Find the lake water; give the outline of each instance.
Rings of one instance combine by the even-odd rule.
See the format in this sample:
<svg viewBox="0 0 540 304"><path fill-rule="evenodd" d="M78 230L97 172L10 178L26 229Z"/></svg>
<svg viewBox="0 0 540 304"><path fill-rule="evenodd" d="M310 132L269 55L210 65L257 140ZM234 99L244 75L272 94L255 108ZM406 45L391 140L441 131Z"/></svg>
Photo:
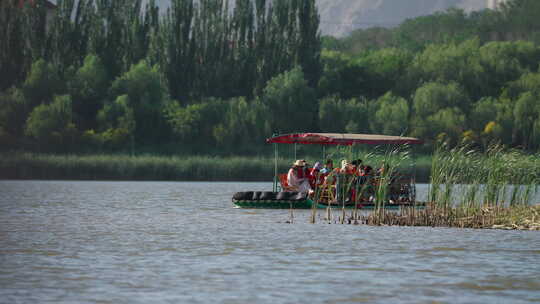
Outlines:
<svg viewBox="0 0 540 304"><path fill-rule="evenodd" d="M294 210L294 224L285 224L289 219L289 210L246 210L232 208L231 197L234 192L250 190L268 190L272 186L267 183L96 182L36 181L0 181L0 303L365 303L523 303L540 302L540 232L409 227L376 227L317 223L308 224L310 210ZM420 186L419 196L425 195L425 186Z"/></svg>

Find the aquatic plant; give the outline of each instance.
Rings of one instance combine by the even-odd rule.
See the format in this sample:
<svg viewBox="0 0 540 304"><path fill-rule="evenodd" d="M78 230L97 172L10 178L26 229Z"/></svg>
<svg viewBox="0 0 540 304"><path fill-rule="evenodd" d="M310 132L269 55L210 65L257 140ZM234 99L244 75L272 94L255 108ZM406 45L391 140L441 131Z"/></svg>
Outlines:
<svg viewBox="0 0 540 304"><path fill-rule="evenodd" d="M271 181L274 174L274 156L185 156L181 155L175 156L108 154L77 155L71 154L3 153L0 157L0 178L7 179L65 179L88 180L168 180L191 181ZM420 180L428 182L430 162L430 156L422 156L419 160L418 172ZM286 172L292 163L292 158L283 157L278 159L278 172ZM311 163L318 158L308 155L304 157ZM377 156L372 156L373 163L379 163Z"/></svg>
<svg viewBox="0 0 540 304"><path fill-rule="evenodd" d="M221 157L199 156L163 156L141 155L133 157L129 155L57 155L23 153L19 154L5 154L0 157L0 178L25 179L68 179L91 180L163 180L198 181L270 181L274 173L274 159L269 157ZM282 172L287 170L290 166L290 160L281 158L278 161L278 169Z"/></svg>
<svg viewBox="0 0 540 304"><path fill-rule="evenodd" d="M531 200L538 193L540 180L540 154L528 154L523 151L508 149L499 145L491 145L483 152L465 144L450 148L443 143L437 147L431 160L431 183L428 194L428 201L423 209L418 209L413 206L400 208L398 212L388 210L384 208L388 201L389 188L395 171L403 168L403 163L409 156L409 151L392 148L387 148L383 153L370 155L370 162L376 159L386 168L379 174L374 193L375 208L373 212L360 214L355 207L348 219L344 221L344 212L339 223L380 225L435 226L473 228L527 229L540 230L540 203L533 205ZM367 190L366 186L354 185L358 198Z"/></svg>
<svg viewBox="0 0 540 304"><path fill-rule="evenodd" d="M492 145L484 152L473 149L466 144L449 149L443 144L436 149L432 158L431 183L428 194L429 201L423 210L415 210L415 208L403 208L398 212L379 211L363 217L359 221L374 225L396 225L466 227L475 228L497 227L501 222L509 222L511 217L515 221L523 218L529 212L536 214L540 207L531 205L531 198L537 193L540 173L540 158L536 155L527 155L523 151L513 150L507 150L501 145ZM537 218L533 217L525 227L532 227L538 230ZM510 226L522 227L515 223Z"/></svg>
<svg viewBox="0 0 540 304"><path fill-rule="evenodd" d="M536 230L540 230L540 205L528 206L488 207L474 210L475 212L467 214L460 209L453 209L454 212L448 212L433 204L428 204L425 209L420 210L416 210L412 207L403 208L400 212L394 212L385 210L384 222L381 221L381 217L376 213L361 215L359 221L364 224L373 225L421 226L442 227L471 228L517 229Z"/></svg>

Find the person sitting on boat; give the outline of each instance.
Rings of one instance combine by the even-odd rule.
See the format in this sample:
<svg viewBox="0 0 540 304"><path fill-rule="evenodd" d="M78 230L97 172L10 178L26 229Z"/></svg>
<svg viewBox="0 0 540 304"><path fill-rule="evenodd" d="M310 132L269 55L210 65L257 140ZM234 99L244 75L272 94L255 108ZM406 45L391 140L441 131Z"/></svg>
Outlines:
<svg viewBox="0 0 540 304"><path fill-rule="evenodd" d="M304 176L306 176L308 179L312 168L310 168L310 165L305 161L307 160L301 159L303 160L299 160L305 165L303 166Z"/></svg>
<svg viewBox="0 0 540 304"><path fill-rule="evenodd" d="M351 199L352 201L356 201L356 192L360 185L361 171L363 167L361 159L358 159L351 162L352 168L350 174L352 179L351 180L351 186L350 193Z"/></svg>
<svg viewBox="0 0 540 304"><path fill-rule="evenodd" d="M360 170L360 184L364 184L373 174L373 169L370 165L366 166Z"/></svg>
<svg viewBox="0 0 540 304"><path fill-rule="evenodd" d="M327 159L324 166L325 167L320 170L321 175L322 174L327 175L334 169L333 166L333 160L331 159Z"/></svg>
<svg viewBox="0 0 540 304"><path fill-rule="evenodd" d="M290 187L295 191L304 193L308 193L311 189L309 181L309 177L304 168L306 164L305 161L297 160L289 170L287 176L287 182Z"/></svg>
<svg viewBox="0 0 540 304"><path fill-rule="evenodd" d="M354 175L355 176L359 176L360 174L360 168L362 161L363 160L353 160L351 163L351 170L350 174Z"/></svg>
<svg viewBox="0 0 540 304"><path fill-rule="evenodd" d="M322 184L323 178L321 172L322 166L320 162L316 162L313 167L309 171L309 179L310 185L313 190L316 186L320 186Z"/></svg>
<svg viewBox="0 0 540 304"><path fill-rule="evenodd" d="M359 184L358 189L359 187L361 193L359 199L361 201L371 201L371 197L374 195L373 180L373 174L374 170L371 166L367 165L360 171Z"/></svg>
<svg viewBox="0 0 540 304"><path fill-rule="evenodd" d="M342 202L349 197L349 193L343 193L351 189L346 189L349 182L349 177L352 177L353 169L354 171L352 164L347 161L348 160L343 159L341 163L341 168L337 168L334 172L336 172L336 198L337 202ZM344 194L348 197L343 197Z"/></svg>
<svg viewBox="0 0 540 304"><path fill-rule="evenodd" d="M388 164L387 164L383 162L381 166L377 171L377 175L382 176L386 174L384 173L387 173L389 168Z"/></svg>
<svg viewBox="0 0 540 304"><path fill-rule="evenodd" d="M355 162L357 162L356 173L357 176L360 176L360 173L364 170L365 166L364 167L362 159L359 159Z"/></svg>

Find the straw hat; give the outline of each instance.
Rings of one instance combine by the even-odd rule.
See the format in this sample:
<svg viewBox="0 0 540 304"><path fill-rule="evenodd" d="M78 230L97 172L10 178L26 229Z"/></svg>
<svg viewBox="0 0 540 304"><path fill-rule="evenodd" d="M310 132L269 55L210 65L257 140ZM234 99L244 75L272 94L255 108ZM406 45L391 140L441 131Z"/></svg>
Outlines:
<svg viewBox="0 0 540 304"><path fill-rule="evenodd" d="M301 167L305 166L305 162L301 160L296 160L293 164L293 166L296 166Z"/></svg>

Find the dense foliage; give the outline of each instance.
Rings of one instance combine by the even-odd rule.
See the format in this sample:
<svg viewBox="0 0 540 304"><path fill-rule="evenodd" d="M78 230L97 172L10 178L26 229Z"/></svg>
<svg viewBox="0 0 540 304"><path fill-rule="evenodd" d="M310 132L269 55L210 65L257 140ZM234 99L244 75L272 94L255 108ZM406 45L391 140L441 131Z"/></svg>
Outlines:
<svg viewBox="0 0 540 304"><path fill-rule="evenodd" d="M299 124L274 116L276 121L268 121L268 108L275 113L285 110L297 111L294 115L299 116L304 106L310 108L313 116L316 111L315 87L320 77L320 54L319 19L314 0L234 0L172 0L167 12L160 12L154 1L132 0L60 0L56 9L48 10L45 1L8 0L0 2L0 75L9 77L0 77L0 140L3 148L21 147L45 151L111 151L137 149L164 151L163 145L181 141L187 150L219 144L247 143L246 138L261 138L281 123L288 123L284 130L299 128ZM297 106L289 107L291 101L297 102ZM69 136L71 145L65 144Z"/></svg>
<svg viewBox="0 0 540 304"><path fill-rule="evenodd" d="M154 1L130 0L60 0L52 15L47 13L44 2L36 0L21 7L16 0L0 2L0 118L0 149L21 149L48 152L113 152L255 153L264 145L264 138L276 133L300 131L355 132L418 136L430 144L439 137L455 143L465 140L482 148L492 141L533 150L540 147L540 37L539 1L534 0L512 0L496 11L488 10L468 14L456 9L406 21L397 28L359 30L342 39L319 36L319 19L314 0L173 0L167 12L160 12Z"/></svg>

